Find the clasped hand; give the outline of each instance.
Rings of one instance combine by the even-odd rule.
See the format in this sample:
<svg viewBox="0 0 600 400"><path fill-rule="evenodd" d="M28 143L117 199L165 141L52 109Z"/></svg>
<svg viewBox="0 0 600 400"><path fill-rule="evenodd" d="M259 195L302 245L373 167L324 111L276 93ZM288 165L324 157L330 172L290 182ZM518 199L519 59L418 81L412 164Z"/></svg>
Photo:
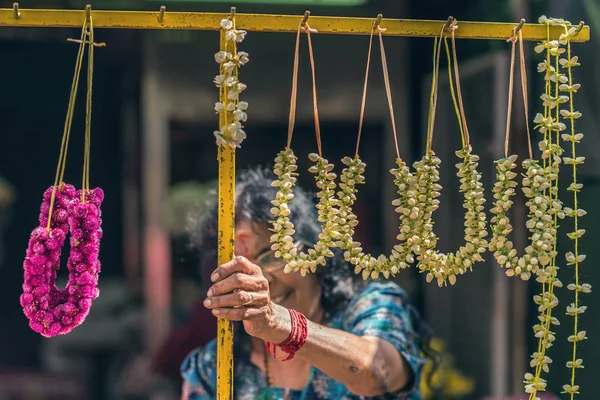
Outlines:
<svg viewBox="0 0 600 400"><path fill-rule="evenodd" d="M211 275L211 281L215 283L208 289L207 298L204 302L204 306L211 310L215 316L233 321L243 321L245 330L249 335L257 337L267 334L269 330L275 327L275 306L271 301L268 281L263 275L260 267L252 263L243 257L236 257L232 260L218 267Z"/></svg>

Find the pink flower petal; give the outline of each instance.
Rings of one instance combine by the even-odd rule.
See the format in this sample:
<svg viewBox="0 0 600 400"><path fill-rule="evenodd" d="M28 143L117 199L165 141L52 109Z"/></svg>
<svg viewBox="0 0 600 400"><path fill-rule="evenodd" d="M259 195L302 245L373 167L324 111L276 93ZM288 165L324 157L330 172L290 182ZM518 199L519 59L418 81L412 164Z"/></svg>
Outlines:
<svg viewBox="0 0 600 400"><path fill-rule="evenodd" d="M32 294L34 296L37 298L39 298L49 293L50 291L50 289L46 286L38 286L33 289Z"/></svg>
<svg viewBox="0 0 600 400"><path fill-rule="evenodd" d="M44 246L44 244L40 242L35 242L31 247L33 251L34 255L35 254L43 255L46 251L46 246Z"/></svg>
<svg viewBox="0 0 600 400"><path fill-rule="evenodd" d="M35 240L39 240L37 239L43 240L47 238L48 236L48 232L45 228L41 227L38 227L33 230L31 234L31 238Z"/></svg>
<svg viewBox="0 0 600 400"><path fill-rule="evenodd" d="M41 266L45 266L48 261L49 261L48 258L43 255L37 255L35 256L30 258L30 262L34 265Z"/></svg>

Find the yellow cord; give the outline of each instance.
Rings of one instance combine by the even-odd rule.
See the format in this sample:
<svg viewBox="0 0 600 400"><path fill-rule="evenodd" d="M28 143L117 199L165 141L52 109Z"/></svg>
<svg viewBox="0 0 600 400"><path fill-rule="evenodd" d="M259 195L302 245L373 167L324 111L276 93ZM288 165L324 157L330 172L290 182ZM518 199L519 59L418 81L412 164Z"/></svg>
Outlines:
<svg viewBox="0 0 600 400"><path fill-rule="evenodd" d="M427 135L426 150L426 154L429 154L431 150L431 143L433 114L434 100L436 89L437 82L436 65L436 57L438 50L438 37L434 38L433 57L433 63L432 84L430 94L429 109L428 118Z"/></svg>
<svg viewBox="0 0 600 400"><path fill-rule="evenodd" d="M51 197L48 217L48 221L46 229L50 232L52 213L59 184L63 182L67 155L71 129L74 112L75 104L84 52L84 43L87 21L85 21L82 30L80 44L76 61L75 70L73 78L67 110L66 120L65 121L58 163Z"/></svg>
<svg viewBox="0 0 600 400"><path fill-rule="evenodd" d="M460 112L453 83L452 73L451 56L448 44L447 38L445 36L444 41L447 58L448 68L449 86L454 106L455 111L458 121L461 135L462 147L464 150L466 147L466 142L464 129Z"/></svg>
<svg viewBox="0 0 600 400"><path fill-rule="evenodd" d="M543 329L548 333L539 338L538 343L538 357L540 362L536 365L534 383L534 391L530 394L529 399L534 400L537 396L537 387L543 368L543 360L545 356L547 348L545 344L548 338L552 317L552 306L549 304L543 313L544 319L542 322ZM542 283L542 301L544 301L544 294L547 294L547 302L552 303L554 285L551 283L556 273L556 256L552 256L550 263L551 279L550 283ZM544 134L545 141L549 146L549 157L543 161L544 168L551 167L554 155L552 131L547 128ZM556 171L556 179L552 181L552 186L548 189L550 192L550 198L552 202L558 200L558 171ZM555 85L555 93L557 99L559 95L559 87L560 83L558 78L559 70L559 53L555 57L556 62L555 71L557 78ZM546 102L549 102L551 95L551 82L548 78L546 81ZM552 116L552 110L549 104L544 107L544 116L547 118ZM560 105L556 100L556 118L555 122L558 124L560 117ZM555 138L557 150L559 146L560 132L557 129ZM551 67L551 58L550 51L547 49L547 67ZM558 216L556 212L554 215L554 226L558 232ZM547 41L550 41L549 24L547 24ZM553 247L554 254L556 254L557 244L555 240ZM554 187L556 189L553 194Z"/></svg>
<svg viewBox="0 0 600 400"><path fill-rule="evenodd" d="M467 145L467 140L463 120L457 100L456 93L454 88L452 72L452 61L449 47L447 39L444 35L445 26L441 29L440 37L434 39L433 56L433 69L432 86L430 94L430 103L428 119L428 130L426 146L426 154L431 154L432 141L437 103L437 97L439 74L439 66L441 45L443 39L447 57L449 85L451 95L456 115L458 120L459 128L461 135L462 148L465 149Z"/></svg>
<svg viewBox="0 0 600 400"><path fill-rule="evenodd" d="M88 38L88 62L87 85L86 108L85 134L84 157L84 161L82 177L82 195L81 199L82 203L85 203L85 193L90 191L89 175L90 173L90 159L91 137L91 125L92 103L92 87L93 75L94 53L94 38L92 17L90 16L89 21L89 25L87 34Z"/></svg>
<svg viewBox="0 0 600 400"><path fill-rule="evenodd" d="M575 135L575 125L573 115L574 111L573 95L573 91L569 89L569 106L571 126L571 146L573 165L573 185L577 185L576 163L575 165L576 155L575 142L573 139ZM574 253L575 259L574 263L575 269L575 292L574 307L577 311L579 307L579 235L574 235ZM564 25L567 41L567 55L568 85L573 86L572 74L571 55L571 42L566 24ZM570 387L575 386L575 375L577 355L577 345L578 341L574 339L573 344ZM573 187L573 198L574 204L573 208L574 232L578 232L578 189ZM579 313L574 313L574 335L577 339L578 329L578 319ZM574 399L575 391L570 392L570 400Z"/></svg>

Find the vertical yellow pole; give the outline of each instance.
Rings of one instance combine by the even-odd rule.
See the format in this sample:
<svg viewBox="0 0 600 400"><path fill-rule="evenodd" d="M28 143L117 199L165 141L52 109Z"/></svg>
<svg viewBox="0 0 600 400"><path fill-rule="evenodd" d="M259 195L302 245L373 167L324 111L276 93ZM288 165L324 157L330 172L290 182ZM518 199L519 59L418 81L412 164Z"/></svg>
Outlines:
<svg viewBox="0 0 600 400"><path fill-rule="evenodd" d="M218 264L220 265L229 261L234 258L234 210L235 188L235 148L225 144L218 146L218 199L219 203L218 226ZM217 400L233 400L233 323L224 319L218 319L217 380ZM225 40L225 29L220 30L220 50L235 54L235 42ZM226 126L231 115L227 112L220 112L219 127ZM224 84L220 91L220 103L227 104L227 97L228 89ZM221 70L221 75L225 72Z"/></svg>

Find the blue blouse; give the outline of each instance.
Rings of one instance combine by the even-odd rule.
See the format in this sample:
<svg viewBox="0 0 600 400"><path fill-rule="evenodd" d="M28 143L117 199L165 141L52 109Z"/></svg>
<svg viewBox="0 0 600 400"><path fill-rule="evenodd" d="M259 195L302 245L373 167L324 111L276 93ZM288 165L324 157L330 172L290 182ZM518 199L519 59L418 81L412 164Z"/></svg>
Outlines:
<svg viewBox="0 0 600 400"><path fill-rule="evenodd" d="M386 340L394 346L407 362L412 370L413 378L407 386L396 392L368 398L375 400L399 399L408 400L422 400L419 388L422 368L425 362L418 349L419 337L414 330L405 292L394 282L372 282L349 303L346 309L329 316L326 326L361 336L374 336ZM352 400L367 399L352 393L342 384L332 379L314 367L311 370L307 385L302 391L268 387L265 375L257 366L250 361L250 350L249 346L234 346L234 397L239 400L257 400L261 399L282 400ZM202 348L197 349L188 355L181 366L181 370L184 381L184 393L181 399L190 400L211 400L216 398L216 338Z"/></svg>

